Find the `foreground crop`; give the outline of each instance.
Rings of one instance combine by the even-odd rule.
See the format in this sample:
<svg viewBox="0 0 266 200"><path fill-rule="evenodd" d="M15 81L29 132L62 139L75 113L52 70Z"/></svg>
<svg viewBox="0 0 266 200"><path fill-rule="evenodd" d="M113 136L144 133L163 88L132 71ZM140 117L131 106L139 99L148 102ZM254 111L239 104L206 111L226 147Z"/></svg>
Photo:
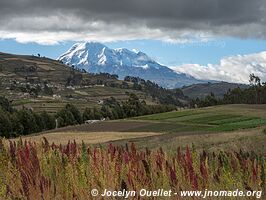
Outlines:
<svg viewBox="0 0 266 200"><path fill-rule="evenodd" d="M156 190L160 188L177 192L184 190L233 190L237 189L245 191L250 190L254 191L259 190L265 190L265 173L266 161L264 156L259 156L252 153L242 152L231 152L209 153L205 152L199 153L189 148L185 150L177 149L177 152L169 154L160 149L151 151L147 149L144 151L137 150L134 144L123 147L116 147L110 144L107 148L87 148L84 144L79 146L74 142L70 142L65 146L50 145L45 138L43 143L39 144L28 142L9 142L1 140L0 147L0 199L32 199L36 200L43 199L94 199L91 195L91 189L97 189L98 191L111 190L121 190L138 191L144 188L148 190Z"/></svg>

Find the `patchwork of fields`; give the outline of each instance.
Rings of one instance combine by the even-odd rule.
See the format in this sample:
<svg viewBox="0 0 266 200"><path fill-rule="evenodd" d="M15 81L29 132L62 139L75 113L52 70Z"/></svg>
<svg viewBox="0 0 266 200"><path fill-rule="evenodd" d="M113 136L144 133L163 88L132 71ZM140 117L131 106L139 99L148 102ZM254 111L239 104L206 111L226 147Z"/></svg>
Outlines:
<svg viewBox="0 0 266 200"><path fill-rule="evenodd" d="M265 198L266 140L266 105L227 105L206 108L165 113L123 120L109 121L62 128L37 135L28 136L10 141L0 139L0 169L3 179L0 179L0 199L99 199L99 196L93 197L90 192L95 189L100 192L107 188L111 190L124 189L139 191L141 187L151 190L159 188L170 189L178 193L185 190L213 190L222 191L227 190L258 191L257 196L240 198L245 199ZM136 199L148 199L141 197L136 195ZM166 199L177 199L177 197L173 196ZM152 198L156 199L165 199L167 198Z"/></svg>
<svg viewBox="0 0 266 200"><path fill-rule="evenodd" d="M24 107L32 109L37 112L45 111L49 113L54 114L65 107L66 104L70 103L75 105L79 110L83 112L86 107L91 108L96 107L100 107L99 101L107 99L111 97L115 97L119 101L124 101L128 99L128 93L136 93L140 98L145 100L148 104L153 104L152 99L143 93L139 91L137 92L133 90L127 89L128 90L117 88L105 87L97 86L87 88L79 88L74 90L70 89L65 89L59 93L63 97L57 99L52 97L46 96L36 98L18 99L13 100L13 106L18 109ZM66 98L67 96L71 96L71 98Z"/></svg>
<svg viewBox="0 0 266 200"><path fill-rule="evenodd" d="M243 129L254 128L260 126L266 125L266 106L262 105L253 106L247 105L225 105L221 106L218 106L199 109L195 109L187 110L176 112L171 112L160 114L139 117L135 120L157 122L157 124L153 124L148 126L134 129L131 131L141 131L164 132L170 133L183 132L192 132L196 131L205 132L210 132L233 131Z"/></svg>
<svg viewBox="0 0 266 200"><path fill-rule="evenodd" d="M237 150L241 149L250 150L260 153L266 153L266 148L265 143L266 139L266 135L263 131L266 127L266 105L224 105L199 109L185 110L145 116L132 119L109 121L62 128L54 130L33 136L28 136L24 138L28 140L40 141L43 136L47 137L50 142L66 144L70 140L76 140L78 144L83 140L86 144L100 145L111 142L118 145L124 144L129 142L133 142L141 148L149 147L156 148L159 146L167 150L173 150L179 147L184 147L193 143L195 148L209 150L232 149Z"/></svg>

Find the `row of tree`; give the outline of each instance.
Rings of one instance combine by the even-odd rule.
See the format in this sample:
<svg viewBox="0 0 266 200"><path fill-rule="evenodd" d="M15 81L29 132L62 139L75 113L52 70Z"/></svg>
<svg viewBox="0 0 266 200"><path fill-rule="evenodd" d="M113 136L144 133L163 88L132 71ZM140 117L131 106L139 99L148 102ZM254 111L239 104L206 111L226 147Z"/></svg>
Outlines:
<svg viewBox="0 0 266 200"><path fill-rule="evenodd" d="M250 87L249 87L245 89L237 88L230 90L228 90L226 94L224 94L223 98L216 98L214 94L212 92L211 94L206 96L203 100L198 98L194 100L191 100L191 106L194 107L204 107L217 105L228 104L266 104L266 83L261 83L261 81L259 77L254 75L255 74L251 74L249 82L250 82Z"/></svg>
<svg viewBox="0 0 266 200"><path fill-rule="evenodd" d="M64 108L60 110L54 115L49 114L45 111L38 113L32 111L32 110L25 108L18 110L13 109L8 99L0 96L0 137L4 137L8 138L17 136L22 135L26 135L56 128L56 127L62 127L84 123L87 120L100 120L104 118L107 119L119 119L138 116L157 113L165 112L173 110L177 107L169 105L147 105L145 101L141 101L135 94L131 94L127 100L123 102L118 102L115 98L111 98L104 101L102 107L86 108L82 114L79 109L75 106L71 104L67 104Z"/></svg>
<svg viewBox="0 0 266 200"><path fill-rule="evenodd" d="M3 137L8 137L6 138L22 135L26 135L32 133L40 132L46 130L54 129L55 127L55 120L54 116L50 115L45 111L38 113L32 112L32 111L28 109L24 109L18 110L13 109L10 103L6 98L2 97L0 97L0 136Z"/></svg>
<svg viewBox="0 0 266 200"><path fill-rule="evenodd" d="M123 102L118 102L115 98L111 97L111 98L105 100L103 104L100 108L96 107L92 108L86 108L82 114L75 106L70 104L66 105L66 107L61 110L56 114L56 118L58 123L58 127L60 127L72 125L79 124L83 123L88 120L100 120L104 118L112 120L115 119L120 119L139 116L158 113L166 112L171 111L176 109L176 107L172 105L147 105L145 101L141 101L135 94L130 94L129 99Z"/></svg>

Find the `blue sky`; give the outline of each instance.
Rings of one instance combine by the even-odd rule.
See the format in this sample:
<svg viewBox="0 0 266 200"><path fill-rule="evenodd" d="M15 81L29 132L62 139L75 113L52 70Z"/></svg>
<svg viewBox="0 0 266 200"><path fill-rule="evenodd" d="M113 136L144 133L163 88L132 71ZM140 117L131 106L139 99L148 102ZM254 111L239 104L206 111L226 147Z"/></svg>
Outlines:
<svg viewBox="0 0 266 200"><path fill-rule="evenodd" d="M130 1L120 0L113 1L101 0L80 0L76 1L70 0L53 0L49 1L37 0L0 0L0 51L21 54L40 54L54 59L66 51L77 41L96 41L101 42L112 48L121 48L136 49L144 52L152 58L164 65L169 66L178 73L186 73L200 79L210 79L246 83L251 72L266 80L266 0L260 0L170 0L134 0Z"/></svg>
<svg viewBox="0 0 266 200"><path fill-rule="evenodd" d="M159 41L160 40L134 40L103 43L111 48L119 48L121 47L131 49L129 50L136 49L144 52L157 61L168 66L176 66L191 63L196 63L201 65L212 64L218 64L222 58L230 56L258 53L266 50L266 40L250 39L224 38L218 38L207 42L202 42L186 43L182 44ZM24 44L11 39L0 40L0 51L15 54L25 54L30 55L39 53L43 56L55 59L70 48L75 42L71 41L65 42L60 42L59 44L51 45L42 45L32 42Z"/></svg>

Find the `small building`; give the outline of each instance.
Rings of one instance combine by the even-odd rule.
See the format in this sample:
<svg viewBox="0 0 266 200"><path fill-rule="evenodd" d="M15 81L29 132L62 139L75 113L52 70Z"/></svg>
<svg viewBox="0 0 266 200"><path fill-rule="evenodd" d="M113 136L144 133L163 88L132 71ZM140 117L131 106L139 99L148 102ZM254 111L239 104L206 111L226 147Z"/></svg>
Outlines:
<svg viewBox="0 0 266 200"><path fill-rule="evenodd" d="M85 124L93 124L99 122L101 120L87 120L86 119Z"/></svg>

